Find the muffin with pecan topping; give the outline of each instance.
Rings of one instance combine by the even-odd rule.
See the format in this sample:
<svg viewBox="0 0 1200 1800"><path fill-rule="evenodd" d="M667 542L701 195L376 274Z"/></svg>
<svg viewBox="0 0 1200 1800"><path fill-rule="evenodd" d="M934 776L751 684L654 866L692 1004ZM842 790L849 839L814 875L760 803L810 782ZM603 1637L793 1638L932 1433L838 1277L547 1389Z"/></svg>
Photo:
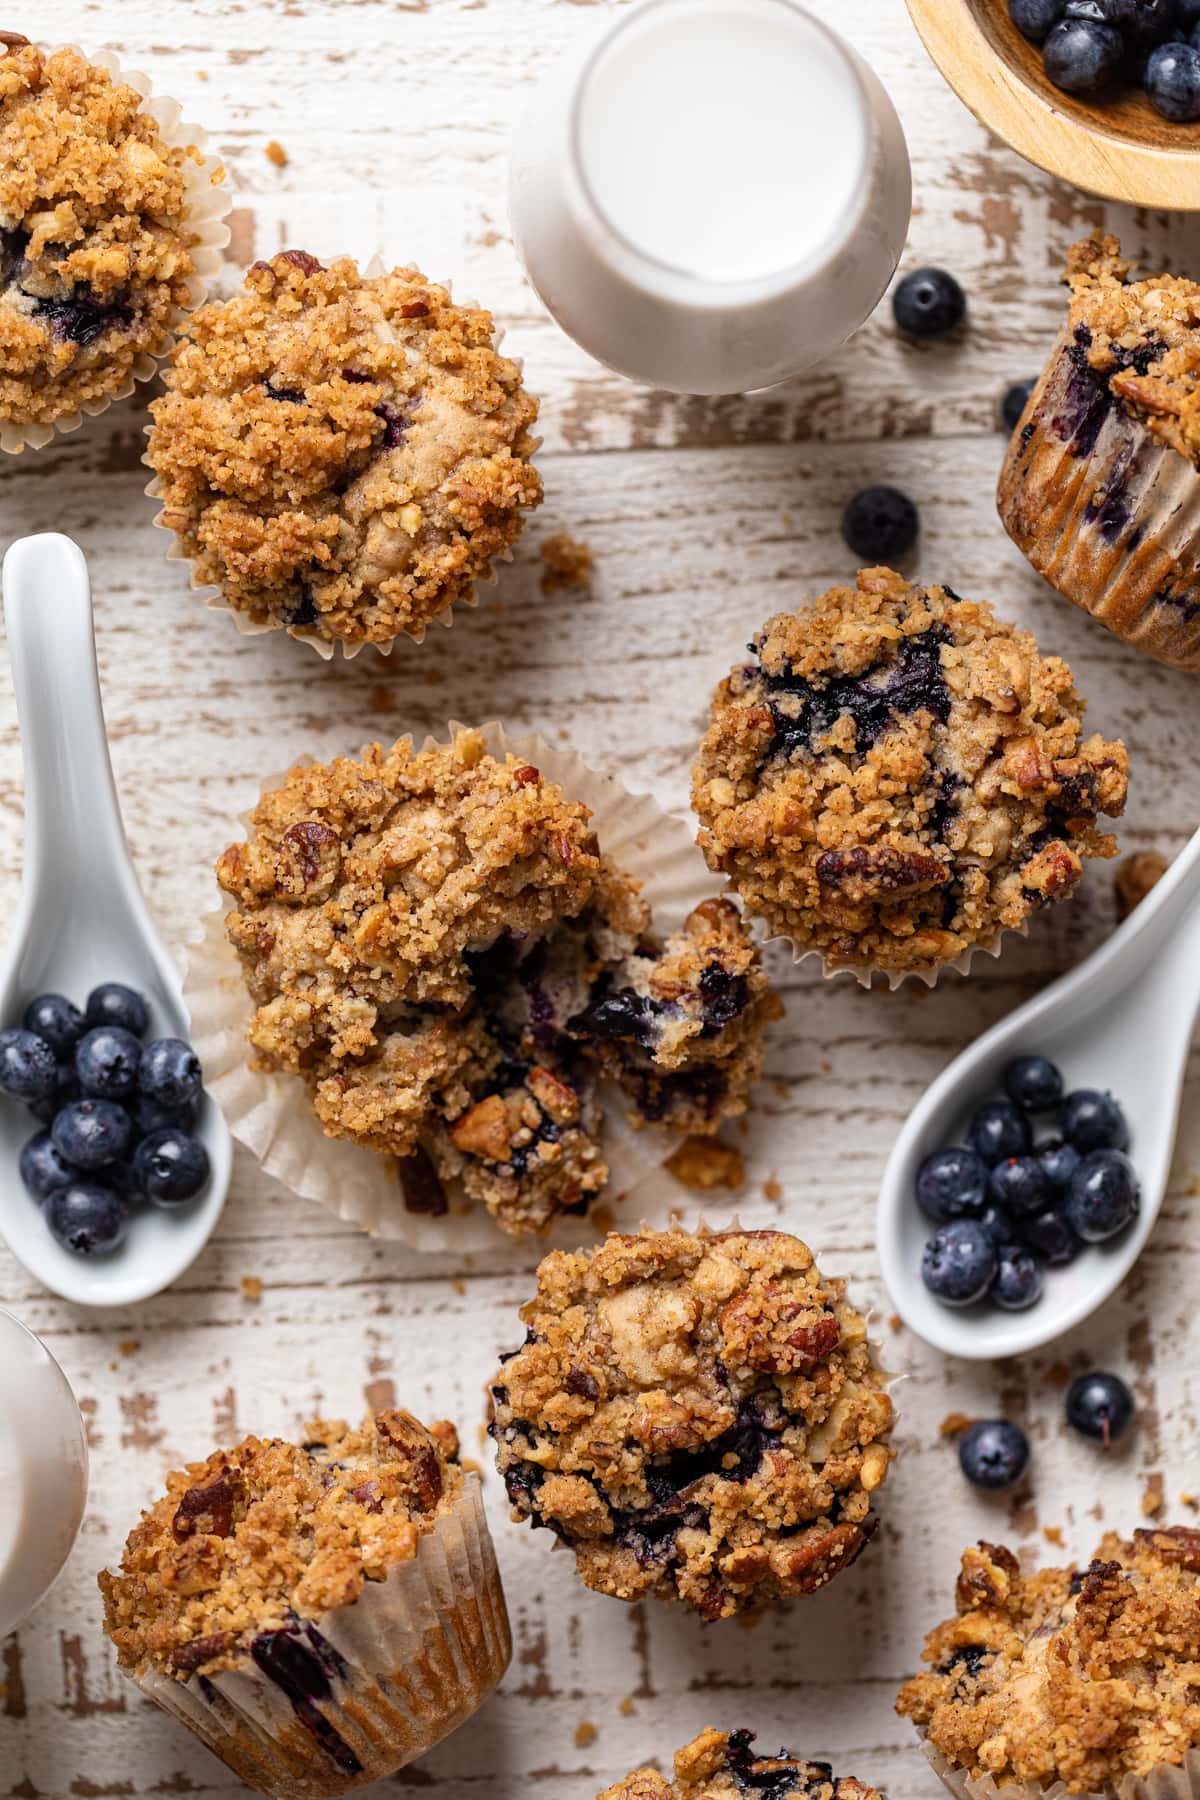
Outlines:
<svg viewBox="0 0 1200 1800"><path fill-rule="evenodd" d="M861 571L855 588L833 588L795 612L770 619L753 643L753 660L735 668L717 689L691 787L705 856L774 933L788 935L798 953L819 952L828 968L929 977L974 949L995 947L1004 931L1022 928L1033 911L1072 892L1088 858L1113 856L1116 841L1098 828L1098 816L1123 811L1129 763L1123 743L1082 735L1083 702L1062 659L1041 655L1034 638L945 587L912 585L888 569Z"/></svg>
<svg viewBox="0 0 1200 1800"><path fill-rule="evenodd" d="M648 1596L682 1602L711 1620L756 1611L768 1600L806 1595L825 1585L857 1558L877 1528L871 1500L889 1471L892 1405L868 1345L863 1317L846 1302L844 1282L822 1277L807 1246L776 1231L702 1233L645 1230L637 1236L611 1234L596 1251L548 1254L538 1270L536 1297L521 1309L527 1342L506 1361L493 1389L496 1458L517 1518L547 1527L574 1552L579 1575L589 1587L630 1602Z"/></svg>
<svg viewBox="0 0 1200 1800"><path fill-rule="evenodd" d="M638 1770L598 1796L596 1800L738 1800L747 1793L762 1792L779 1798L793 1796L795 1800L881 1800L876 1790L850 1777L836 1777L828 1764L806 1761L783 1749L776 1757L755 1755L753 1734L743 1730L726 1733L711 1727L674 1755L674 1782L649 1767Z"/></svg>
<svg viewBox="0 0 1200 1800"><path fill-rule="evenodd" d="M365 1785L410 1763L471 1715L496 1685L512 1653L508 1621L476 1476L462 1473L454 1428L444 1422L427 1429L408 1413L391 1409L353 1428L340 1421L317 1421L304 1444L252 1437L168 1477L167 1491L131 1532L118 1570L100 1574L106 1625L125 1671L147 1695L187 1724L243 1781L278 1800L321 1800Z"/></svg>

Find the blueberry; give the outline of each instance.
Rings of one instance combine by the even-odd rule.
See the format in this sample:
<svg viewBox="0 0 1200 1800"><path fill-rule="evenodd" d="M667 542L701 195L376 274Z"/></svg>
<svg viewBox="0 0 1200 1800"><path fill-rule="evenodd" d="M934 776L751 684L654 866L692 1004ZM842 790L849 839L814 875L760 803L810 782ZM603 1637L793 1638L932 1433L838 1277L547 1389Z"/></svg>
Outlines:
<svg viewBox="0 0 1200 1800"><path fill-rule="evenodd" d="M1052 1190L1062 1192L1068 1188L1080 1160L1079 1152L1071 1145L1055 1137L1035 1147L1035 1153L1046 1180Z"/></svg>
<svg viewBox="0 0 1200 1800"><path fill-rule="evenodd" d="M179 1109L194 1103L201 1091L202 1076L200 1062L189 1045L177 1038L156 1039L143 1050L139 1067L138 1086L141 1094L165 1107Z"/></svg>
<svg viewBox="0 0 1200 1800"><path fill-rule="evenodd" d="M1161 115L1174 122L1193 122L1200 118L1200 49L1192 43L1165 43L1154 49L1148 59L1144 80L1145 91L1150 102Z"/></svg>
<svg viewBox="0 0 1200 1800"><path fill-rule="evenodd" d="M899 282L893 295L893 311L896 324L902 333L917 340L939 339L949 334L963 321L966 309L966 299L960 284L948 271L935 267L924 267L910 273Z"/></svg>
<svg viewBox="0 0 1200 1800"><path fill-rule="evenodd" d="M28 1030L10 1029L0 1032L0 1090L26 1102L44 1101L53 1094L57 1079L57 1064L52 1050L42 1039Z"/></svg>
<svg viewBox="0 0 1200 1800"><path fill-rule="evenodd" d="M138 1146L133 1163L133 1174L140 1190L156 1203L170 1205L190 1200L202 1189L209 1177L209 1159L203 1144L199 1140L179 1131L168 1129L152 1133Z"/></svg>
<svg viewBox="0 0 1200 1800"><path fill-rule="evenodd" d="M978 1220L960 1219L943 1224L925 1246L921 1268L922 1278L928 1290L949 1305L964 1306L983 1298L995 1274L997 1265L996 1246Z"/></svg>
<svg viewBox="0 0 1200 1800"><path fill-rule="evenodd" d="M1037 1262L1029 1249L1022 1245L1010 1242L999 1246L997 1253L997 1269L989 1291L990 1297L996 1304L1007 1310L1023 1310L1033 1305L1041 1298L1043 1285L1041 1272Z"/></svg>
<svg viewBox="0 0 1200 1800"><path fill-rule="evenodd" d="M918 510L906 494L891 486L877 485L865 488L854 495L845 508L841 523L842 536L855 556L873 564L889 564L901 559L911 551L918 538L920 526Z"/></svg>
<svg viewBox="0 0 1200 1800"><path fill-rule="evenodd" d="M193 1131L196 1119L196 1108L192 1105L170 1107L140 1094L133 1104L133 1117L136 1134L143 1137L164 1129L172 1129L188 1133Z"/></svg>
<svg viewBox="0 0 1200 1800"><path fill-rule="evenodd" d="M83 1093L87 1096L120 1101L131 1099L136 1091L142 1049L137 1039L128 1029L114 1025L98 1027L88 1031L76 1048L75 1067Z"/></svg>
<svg viewBox="0 0 1200 1800"><path fill-rule="evenodd" d="M956 1146L932 1152L921 1164L916 1177L916 1197L921 1210L938 1224L957 1218L976 1215L984 1209L987 1172L975 1151Z"/></svg>
<svg viewBox="0 0 1200 1800"><path fill-rule="evenodd" d="M971 1143L983 1162L989 1167L1004 1159L1028 1155L1031 1147L1031 1133L1029 1123L1023 1112L1007 1101L987 1102L977 1110L970 1124L968 1135Z"/></svg>
<svg viewBox="0 0 1200 1800"><path fill-rule="evenodd" d="M1133 1164L1123 1152L1115 1150L1096 1150L1085 1156L1072 1179L1064 1207L1067 1220L1076 1234L1087 1242L1103 1242L1125 1229L1140 1208L1140 1190Z"/></svg>
<svg viewBox="0 0 1200 1800"><path fill-rule="evenodd" d="M1050 1190L1040 1163L1036 1156L1029 1155L1021 1157L1010 1157L995 1165L991 1171L989 1181L989 1198L997 1205L1016 1217L1024 1217L1043 1210L1050 1200Z"/></svg>
<svg viewBox="0 0 1200 1800"><path fill-rule="evenodd" d="M1026 1056L1013 1061L1005 1070L1003 1079L1005 1090L1014 1103L1026 1111L1036 1113L1050 1111L1062 1101L1064 1090L1063 1078L1057 1067L1044 1056Z"/></svg>
<svg viewBox="0 0 1200 1800"><path fill-rule="evenodd" d="M1064 92L1085 96L1094 95L1106 86L1119 68L1124 56L1124 40L1116 28L1087 19L1065 19L1053 26L1046 39L1043 50L1043 62L1047 78Z"/></svg>
<svg viewBox="0 0 1200 1800"><path fill-rule="evenodd" d="M1016 1485L1025 1473L1029 1460L1029 1445L1025 1434L1019 1426L1003 1420L979 1421L965 1432L959 1442L959 1459L962 1472L972 1485L994 1492L1006 1491Z"/></svg>
<svg viewBox="0 0 1200 1800"><path fill-rule="evenodd" d="M57 1066L54 1092L48 1098L30 1104L29 1110L40 1123L49 1127L62 1107L80 1097L80 1088L72 1061Z"/></svg>
<svg viewBox="0 0 1200 1800"><path fill-rule="evenodd" d="M76 1170L93 1171L119 1161L128 1155L133 1137L133 1125L129 1114L120 1106L107 1100L83 1099L66 1105L56 1116L50 1134L55 1147L61 1157Z"/></svg>
<svg viewBox="0 0 1200 1800"><path fill-rule="evenodd" d="M1042 43L1052 26L1062 17L1064 0L1008 0L1008 10L1013 23L1026 38L1035 43Z"/></svg>
<svg viewBox="0 0 1200 1800"><path fill-rule="evenodd" d="M115 981L98 985L88 996L85 1016L88 1027L112 1025L130 1032L140 1039L149 1028L149 1011L144 998L134 990Z"/></svg>
<svg viewBox="0 0 1200 1800"><path fill-rule="evenodd" d="M994 1203L987 1204L977 1220L997 1247L1010 1243L1016 1234L1014 1224L1009 1214L1002 1208Z"/></svg>
<svg viewBox="0 0 1200 1800"><path fill-rule="evenodd" d="M52 1193L69 1185L75 1178L74 1173L65 1162L54 1145L48 1132L42 1131L26 1141L19 1155L19 1171L24 1185L32 1197L41 1203Z"/></svg>
<svg viewBox="0 0 1200 1800"><path fill-rule="evenodd" d="M1081 1154L1098 1149L1127 1149L1129 1141L1128 1127L1120 1107L1110 1094L1084 1089L1069 1093L1060 1108L1059 1123L1065 1140Z"/></svg>
<svg viewBox="0 0 1200 1800"><path fill-rule="evenodd" d="M1001 414L1005 429L1010 433L1014 431L1019 423L1036 383L1036 377L1009 386L1002 397Z"/></svg>
<svg viewBox="0 0 1200 1800"><path fill-rule="evenodd" d="M1200 0L1176 0L1176 14L1178 25L1185 30L1191 30L1200 23Z"/></svg>
<svg viewBox="0 0 1200 1800"><path fill-rule="evenodd" d="M1066 1266L1078 1256L1083 1246L1062 1213L1052 1207L1024 1219L1020 1223L1020 1235L1024 1242L1051 1267Z"/></svg>
<svg viewBox="0 0 1200 1800"><path fill-rule="evenodd" d="M1178 39L1185 35L1187 26L1179 0L1105 0L1105 4L1115 10L1111 21L1123 30L1128 51L1144 51L1172 39Z"/></svg>
<svg viewBox="0 0 1200 1800"><path fill-rule="evenodd" d="M95 1182L75 1182L70 1186L53 1192L46 1203L45 1214L52 1235L62 1247L81 1255L105 1254L115 1250L122 1242L128 1229L129 1215L124 1202L112 1188Z"/></svg>
<svg viewBox="0 0 1200 1800"><path fill-rule="evenodd" d="M1126 1383L1113 1373L1093 1371L1079 1376L1071 1384L1066 1395L1066 1415L1068 1424L1086 1436L1099 1440L1107 1447L1127 1430L1134 1413L1134 1399Z"/></svg>
<svg viewBox="0 0 1200 1800"><path fill-rule="evenodd" d="M47 993L37 997L28 1004L23 1017L24 1026L47 1043L58 1060L68 1059L84 1029L82 1013L67 998L55 993Z"/></svg>

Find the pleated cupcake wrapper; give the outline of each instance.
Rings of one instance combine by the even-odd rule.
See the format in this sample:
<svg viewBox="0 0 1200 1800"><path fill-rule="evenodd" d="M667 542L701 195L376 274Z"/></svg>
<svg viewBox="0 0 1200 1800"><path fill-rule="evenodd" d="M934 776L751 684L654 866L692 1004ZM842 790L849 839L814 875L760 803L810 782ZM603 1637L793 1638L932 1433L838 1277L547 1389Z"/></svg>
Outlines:
<svg viewBox="0 0 1200 1800"><path fill-rule="evenodd" d="M843 975L852 975L860 987L870 989L876 976L883 976L891 992L896 992L908 981L919 981L932 990L942 975L951 969L963 976L969 975L974 959L979 956L998 958L1002 953L1006 936L1027 936L1027 926L1001 930L994 939L970 946L956 958L937 969L894 970L838 964L831 967L822 950L799 946L787 933L773 933L766 938L767 944L784 944L791 950L794 964L798 966L809 961L818 962L824 980L831 981Z"/></svg>
<svg viewBox="0 0 1200 1800"><path fill-rule="evenodd" d="M168 562L187 565L191 589L203 598L206 609L230 614L240 635L255 637L280 630L278 624L256 621L229 603L222 590L197 578L186 550L161 509L151 522L169 535L171 543L165 554ZM407 640L420 645L431 625L449 629L453 624L454 605L449 606L409 631L382 642L353 644L335 643L308 631L288 628L288 636L313 648L323 661L330 662L338 651L344 661L354 660L363 650L373 650L383 657L390 657L398 642ZM478 603L478 586L496 586L499 577L494 566L476 578L471 590L453 604L473 609ZM370 280L388 273L387 264L376 253L361 273ZM143 490L149 498L160 502L163 497L156 475ZM492 563L508 564L514 560L512 548L496 553ZM499 352L505 334L497 327L492 336L492 347ZM541 438L532 440L531 458L541 448ZM523 359L513 358L516 367L523 372ZM141 458L146 467L151 466L148 453ZM472 308L477 303L467 299L463 304ZM450 284L445 282L446 292L451 293Z"/></svg>
<svg viewBox="0 0 1200 1800"><path fill-rule="evenodd" d="M135 1679L144 1693L184 1723L247 1784L277 1800L324 1800L388 1776L422 1756L475 1713L499 1682L511 1658L511 1633L477 1475L467 1475L461 1500L422 1537L414 1559L394 1567L383 1582L368 1582L354 1603L328 1612L314 1621L316 1629L344 1664L344 1672L330 1673L331 1696L309 1702L361 1767L357 1773L342 1766L298 1716L287 1696L247 1655L233 1670L179 1681L152 1669Z"/></svg>
<svg viewBox="0 0 1200 1800"><path fill-rule="evenodd" d="M200 937L188 947L183 991L191 1022L191 1038L204 1070L206 1090L220 1106L234 1137L252 1152L266 1172L298 1196L315 1201L372 1235L401 1240L419 1251L494 1248L500 1229L482 1205L468 1201L458 1182L445 1184L450 1211L438 1218L408 1212L393 1163L362 1146L326 1137L300 1078L251 1067L247 1032L254 1010L237 957L225 935L224 918L231 904L221 895L203 917ZM664 811L650 795L630 792L616 777L595 771L573 749L551 746L537 735L511 737L494 721L479 728L488 750L500 760L509 752L536 766L570 798L589 806L600 845L613 862L639 881L659 936L677 929L694 906L713 895L715 884L686 824ZM597 1087L605 1118L599 1146L611 1176L597 1203L639 1189L677 1147L680 1137L649 1125L633 1127L626 1100L616 1084L604 1081ZM567 1218L557 1230L579 1237L580 1220ZM266 779L263 792L280 785L282 775ZM449 736L464 728L451 721Z"/></svg>
<svg viewBox="0 0 1200 1800"><path fill-rule="evenodd" d="M1072 359L1073 337L1063 332L1010 443L998 486L997 504L1004 527L1036 571L1063 596L1098 620L1117 636L1157 660L1186 670L1200 670L1200 477L1193 465L1112 400L1089 454L1072 454L1073 422L1080 417L1079 374ZM1180 591L1176 603L1161 598L1167 589Z"/></svg>
<svg viewBox="0 0 1200 1800"><path fill-rule="evenodd" d="M190 249L193 269L188 281L188 303L171 321L174 330L187 312L202 304L221 269L223 248L230 242L230 232L225 220L232 206L232 195L224 185L213 181L221 167L218 157L206 156L199 163L186 157L183 167L186 188L185 221L197 241ZM152 379L169 352L169 344L159 356L141 355L121 389L83 405L78 412L53 421L22 424L11 421L0 421L0 449L11 454L43 448L57 436L79 429L85 416L98 417L115 401L129 398L138 383ZM52 50L70 48L143 97L142 109L154 118L167 147L202 150L208 138L202 130L183 121L181 106L174 100L153 95L150 80L142 72L123 70L117 57L107 50L88 55L76 45L54 46Z"/></svg>
<svg viewBox="0 0 1200 1800"><path fill-rule="evenodd" d="M1200 1800L1200 1750L1188 1750L1181 1765L1160 1764L1143 1776L1127 1775L1117 1784L1084 1793L1074 1793L1061 1781L1045 1784L1034 1782L999 1782L986 1774L972 1774L953 1766L922 1735L922 1747L931 1766L946 1788L962 1800Z"/></svg>

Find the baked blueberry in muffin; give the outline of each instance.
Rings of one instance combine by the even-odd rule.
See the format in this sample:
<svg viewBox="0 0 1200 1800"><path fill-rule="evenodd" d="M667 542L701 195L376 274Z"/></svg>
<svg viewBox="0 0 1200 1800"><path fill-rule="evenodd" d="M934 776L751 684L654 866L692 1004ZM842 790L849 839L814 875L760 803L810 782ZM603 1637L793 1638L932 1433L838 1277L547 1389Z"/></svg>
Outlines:
<svg viewBox="0 0 1200 1800"><path fill-rule="evenodd" d="M572 1550L585 1585L628 1602L647 1597L680 1601L711 1620L758 1610L767 1600L812 1594L857 1559L877 1527L871 1499L888 1474L892 1406L867 1344L864 1320L846 1301L844 1282L822 1278L806 1245L776 1231L704 1233L645 1230L636 1236L612 1234L594 1252L553 1252L539 1265L536 1297L521 1309L527 1341L506 1360L493 1389L496 1456L516 1517L548 1528Z"/></svg>
<svg viewBox="0 0 1200 1800"><path fill-rule="evenodd" d="M674 1781L650 1768L639 1769L607 1790L596 1800L741 1800L745 1795L764 1794L786 1800L880 1800L876 1790L850 1777L836 1777L828 1764L801 1760L785 1749L774 1756L756 1753L753 1734L743 1729L728 1733L709 1727L674 1756Z"/></svg>
<svg viewBox="0 0 1200 1800"><path fill-rule="evenodd" d="M699 841L711 868L726 875L748 908L802 952L819 951L829 968L931 975L975 947L993 946L1005 930L1019 929L1036 909L1073 892L1087 858L1113 856L1116 841L1098 828L1098 816L1123 810L1129 761L1123 743L1082 735L1083 706L1063 660L1042 655L1032 637L946 587L912 585L888 569L861 571L855 588L834 588L794 612L771 618L714 696L711 721L693 772L693 804L700 820Z"/></svg>

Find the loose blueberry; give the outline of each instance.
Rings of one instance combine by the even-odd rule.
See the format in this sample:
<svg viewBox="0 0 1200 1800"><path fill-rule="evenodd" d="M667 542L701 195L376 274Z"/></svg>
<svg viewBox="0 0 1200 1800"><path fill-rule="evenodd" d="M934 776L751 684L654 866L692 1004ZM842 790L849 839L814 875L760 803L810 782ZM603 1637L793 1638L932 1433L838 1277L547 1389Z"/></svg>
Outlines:
<svg viewBox="0 0 1200 1800"><path fill-rule="evenodd" d="M1024 1242L1051 1267L1065 1267L1080 1254L1083 1246L1064 1216L1053 1207L1021 1220L1019 1230Z"/></svg>
<svg viewBox="0 0 1200 1800"><path fill-rule="evenodd" d="M1080 1154L1099 1149L1127 1149L1129 1141L1128 1127L1120 1107L1110 1094L1084 1088L1068 1094L1060 1109L1059 1124L1064 1137Z"/></svg>
<svg viewBox="0 0 1200 1800"><path fill-rule="evenodd" d="M995 1275L997 1264L996 1245L977 1220L959 1219L942 1225L925 1246L921 1268L922 1278L929 1291L949 1305L967 1306L982 1298Z"/></svg>
<svg viewBox="0 0 1200 1800"><path fill-rule="evenodd" d="M85 1015L88 1027L107 1025L117 1026L141 1038L149 1028L149 1012L144 998L134 990L120 983L112 982L98 985L88 996Z"/></svg>
<svg viewBox="0 0 1200 1800"><path fill-rule="evenodd" d="M44 1101L53 1095L57 1079L57 1062L48 1044L28 1030L9 1029L0 1032L0 1090L25 1102Z"/></svg>
<svg viewBox="0 0 1200 1800"><path fill-rule="evenodd" d="M117 1026L100 1026L87 1032L76 1048L75 1069L85 1096L121 1101L130 1100L136 1091L142 1049L137 1039L128 1029Z"/></svg>
<svg viewBox="0 0 1200 1800"><path fill-rule="evenodd" d="M999 1246L997 1254L997 1269L989 1292L992 1300L1006 1310L1023 1310L1035 1304L1042 1297L1043 1281L1040 1267L1029 1249L1019 1243L1011 1242Z"/></svg>
<svg viewBox="0 0 1200 1800"><path fill-rule="evenodd" d="M1047 35L1043 49L1043 65L1048 79L1063 91L1082 96L1096 95L1108 85L1120 66L1124 56L1124 41L1120 32L1110 26L1087 19L1062 19Z"/></svg>
<svg viewBox="0 0 1200 1800"><path fill-rule="evenodd" d="M1097 1149L1084 1157L1071 1182L1064 1209L1068 1221L1075 1233L1086 1242L1097 1243L1105 1241L1125 1229L1138 1211L1140 1200L1139 1186L1132 1162L1122 1151Z"/></svg>
<svg viewBox="0 0 1200 1800"><path fill-rule="evenodd" d="M983 1162L990 1167L1004 1159L1026 1156L1031 1149L1031 1133L1029 1123L1023 1112L1007 1101L987 1102L977 1110L970 1124L968 1135L972 1145Z"/></svg>
<svg viewBox="0 0 1200 1800"><path fill-rule="evenodd" d="M46 1203L45 1216L53 1237L64 1248L84 1256L110 1253L122 1243L128 1229L129 1215L124 1202L112 1188L97 1182L76 1182L52 1193Z"/></svg>
<svg viewBox="0 0 1200 1800"><path fill-rule="evenodd" d="M940 339L956 329L965 316L966 298L960 285L951 273L936 267L925 267L910 273L899 282L893 296L893 311L896 324L903 334L919 340Z"/></svg>
<svg viewBox="0 0 1200 1800"><path fill-rule="evenodd" d="M32 1197L39 1202L46 1200L51 1194L71 1184L75 1179L75 1173L65 1162L54 1145L48 1132L43 1130L29 1139L22 1148L19 1159L19 1171L24 1185Z"/></svg>
<svg viewBox="0 0 1200 1800"><path fill-rule="evenodd" d="M972 1485L994 1492L1002 1492L1015 1486L1026 1472L1030 1454L1028 1440L1019 1426L1003 1420L979 1421L965 1432L959 1442L959 1459L962 1472Z"/></svg>
<svg viewBox="0 0 1200 1800"><path fill-rule="evenodd" d="M1015 430L1020 421L1026 406L1036 384L1036 378L1009 385L1004 394L1001 403L1001 415L1005 429L1010 433Z"/></svg>
<svg viewBox="0 0 1200 1800"><path fill-rule="evenodd" d="M94 1171L121 1160L129 1153L133 1136L133 1125L129 1113L111 1101L86 1098L66 1105L55 1118L50 1134L58 1154L76 1170Z"/></svg>
<svg viewBox="0 0 1200 1800"><path fill-rule="evenodd" d="M989 1198L997 1205L1016 1217L1024 1217L1043 1210L1050 1200L1050 1190L1040 1163L1036 1156L1010 1157L992 1167L989 1180Z"/></svg>
<svg viewBox="0 0 1200 1800"><path fill-rule="evenodd" d="M987 1171L975 1152L965 1147L956 1146L932 1152L921 1164L916 1179L916 1198L922 1210L938 1224L957 1218L976 1215L984 1209Z"/></svg>
<svg viewBox="0 0 1200 1800"><path fill-rule="evenodd" d="M1151 103L1162 116L1174 122L1193 122L1200 118L1200 50L1193 43L1174 42L1162 44L1152 50L1147 62L1144 83L1146 94Z"/></svg>
<svg viewBox="0 0 1200 1800"><path fill-rule="evenodd" d="M157 1039L143 1050L138 1073L138 1086L141 1094L165 1107L179 1109L194 1103L199 1096L202 1082L201 1065L190 1045L178 1039Z"/></svg>
<svg viewBox="0 0 1200 1800"><path fill-rule="evenodd" d="M1005 1090L1013 1102L1028 1112L1039 1113L1048 1111L1059 1105L1063 1098L1064 1085L1061 1073L1053 1063L1041 1056L1029 1056L1015 1059L1006 1069L1003 1076Z"/></svg>
<svg viewBox="0 0 1200 1800"><path fill-rule="evenodd" d="M1080 1161L1079 1153L1073 1146L1058 1139L1052 1139L1036 1147L1035 1154L1048 1184L1054 1191L1061 1192L1067 1189Z"/></svg>
<svg viewBox="0 0 1200 1800"><path fill-rule="evenodd" d="M1059 21L1063 12L1064 0L1008 0L1008 10L1013 23L1026 38L1035 43L1041 43L1054 25Z"/></svg>
<svg viewBox="0 0 1200 1800"><path fill-rule="evenodd" d="M23 1017L24 1028L46 1041L58 1061L68 1060L84 1028L83 1016L70 1000L56 993L48 993L37 997L28 1004Z"/></svg>
<svg viewBox="0 0 1200 1800"><path fill-rule="evenodd" d="M133 1174L139 1188L151 1201L168 1206L189 1200L199 1193L209 1177L209 1160L204 1145L197 1139L177 1130L163 1130L151 1134L138 1146L133 1163Z"/></svg>
<svg viewBox="0 0 1200 1800"><path fill-rule="evenodd" d="M918 510L906 494L891 486L877 485L860 490L848 503L842 516L841 529L846 544L857 557L873 564L889 564L900 560L911 551L918 538L920 526Z"/></svg>
<svg viewBox="0 0 1200 1800"><path fill-rule="evenodd" d="M161 1130L170 1129L191 1133L194 1129L196 1118L196 1108L192 1105L177 1107L166 1106L143 1095L139 1095L133 1105L133 1119L136 1133L142 1137Z"/></svg>
<svg viewBox="0 0 1200 1800"><path fill-rule="evenodd" d="M1068 1423L1076 1430L1103 1443L1107 1447L1126 1431L1134 1416L1134 1399L1126 1383L1113 1373L1093 1371L1079 1376L1071 1384L1066 1395L1066 1415Z"/></svg>

